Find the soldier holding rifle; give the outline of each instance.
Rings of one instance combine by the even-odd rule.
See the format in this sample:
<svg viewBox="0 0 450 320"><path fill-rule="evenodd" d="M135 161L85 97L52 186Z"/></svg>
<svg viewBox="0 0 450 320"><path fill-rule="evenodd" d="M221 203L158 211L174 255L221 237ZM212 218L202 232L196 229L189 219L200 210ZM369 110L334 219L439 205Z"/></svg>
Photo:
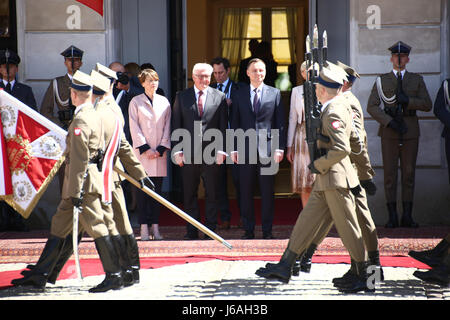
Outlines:
<svg viewBox="0 0 450 320"><path fill-rule="evenodd" d="M346 73L340 68L330 63L323 63L322 59L327 53L318 48L318 38L316 28L313 40L314 46L311 53L309 41L307 41L307 54L308 68L318 62L321 67L319 74L314 66L309 74L307 81L307 90L315 88L315 94L310 91L309 95L305 96L305 106L307 126L307 140L310 147L311 162L309 166L312 172L317 174L311 195L307 204L298 218L285 251L278 264L269 264L255 272L259 276L287 283L290 279L292 268L298 256L307 249L320 226L330 217L334 223L343 242L355 264L355 272L352 277L334 285L342 292L374 291L374 288L367 288L367 253L365 249L356 215L354 201L354 195L360 191L358 176L350 161L349 156L351 152L350 141L352 129L352 119L348 108L338 96ZM314 144L310 135L314 132L316 139ZM314 100L320 102L321 106L317 103L313 105ZM311 122L311 118L321 120ZM314 115L312 111L321 112Z"/></svg>
<svg viewBox="0 0 450 320"><path fill-rule="evenodd" d="M412 217L412 208L414 195L415 173L419 136L420 135L417 111L431 111L432 103L422 76L418 74L406 71L406 65L409 61L409 54L412 48L400 40L388 49L391 51L391 62L394 70L378 77L372 89L368 102L367 111L380 125L378 134L381 138L381 142L384 172L384 182L385 194L389 216L389 220L385 227L394 228L399 226L397 211L397 181L398 163L400 159L403 211L400 227L418 227ZM382 101L384 106L380 107Z"/></svg>

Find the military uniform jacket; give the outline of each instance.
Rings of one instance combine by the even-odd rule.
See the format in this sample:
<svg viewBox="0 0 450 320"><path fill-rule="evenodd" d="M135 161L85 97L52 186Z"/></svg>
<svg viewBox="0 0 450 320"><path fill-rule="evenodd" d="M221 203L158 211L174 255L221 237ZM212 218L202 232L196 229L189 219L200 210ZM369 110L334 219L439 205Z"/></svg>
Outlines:
<svg viewBox="0 0 450 320"><path fill-rule="evenodd" d="M137 158L123 131L124 121L123 115L120 108L113 98L107 97L106 98L97 103L96 106L97 117L101 119L103 127L104 141L106 142L111 141L115 129L115 125L117 118L121 123L121 130L122 130L120 142L114 163L120 170L124 167L129 174L135 179L139 180L147 176L144 168ZM114 170L113 175L114 181L121 181L118 174ZM104 150L109 146L106 143Z"/></svg>
<svg viewBox="0 0 450 320"><path fill-rule="evenodd" d="M321 121L322 123L321 134L330 138L328 144L318 139L318 147L327 149L327 154L314 161L314 167L322 174L317 174L313 189L320 191L330 190L340 188L348 189L353 188L360 184L356 172L350 160L349 156L351 152L350 140L352 132L352 124L351 115L347 106L339 97L335 97L325 107L321 114Z"/></svg>
<svg viewBox="0 0 450 320"><path fill-rule="evenodd" d="M371 164L367 146L367 136L364 125L364 115L359 101L351 91L347 91L342 94L342 97L349 107L349 112L351 113L352 123L352 133L350 141L351 149L350 160L355 166L360 180L370 180L375 174Z"/></svg>
<svg viewBox="0 0 450 320"><path fill-rule="evenodd" d="M68 102L70 97L70 92L71 80L67 74L63 76L58 77L51 81L44 96L40 109L40 113L53 122L57 124L62 127L63 123L59 120L58 115L58 110L68 110L69 108ZM56 94L54 87L54 80L56 83L59 95L59 99L55 96ZM63 102L67 102L67 104L61 104L59 100Z"/></svg>
<svg viewBox="0 0 450 320"><path fill-rule="evenodd" d="M432 102L422 76L418 74L406 71L403 77L402 84L403 91L409 98L409 102L406 111L430 111L432 107ZM385 113L383 102L380 97L377 90L376 82L373 87L368 101L367 110L370 115L380 124L378 135L383 138L396 139L400 136L397 131L387 127L388 123L392 120L392 117ZM381 75L381 84L384 95L388 98L393 97L397 91L397 78L392 71ZM409 130L403 135L403 139L414 139L419 137L420 133L417 115L409 116L404 113L403 117ZM396 107L396 102L385 105L387 106Z"/></svg>
<svg viewBox="0 0 450 320"><path fill-rule="evenodd" d="M65 199L72 197L79 198L83 189L85 194L90 193L95 193L102 194L103 182L102 176L95 163L90 163L90 160L96 156L98 148L102 146L104 142L101 132L101 118L96 114L92 104L88 103L79 107L80 109L76 114L69 127L66 142L66 154L67 164L66 171L68 179L64 179L62 198ZM84 176L87 171L86 179Z"/></svg>

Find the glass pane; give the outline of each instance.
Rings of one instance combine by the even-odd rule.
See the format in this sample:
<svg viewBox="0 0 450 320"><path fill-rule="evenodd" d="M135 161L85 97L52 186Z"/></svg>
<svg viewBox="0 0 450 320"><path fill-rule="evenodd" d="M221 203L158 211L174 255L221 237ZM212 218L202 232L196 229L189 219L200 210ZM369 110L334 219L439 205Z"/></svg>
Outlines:
<svg viewBox="0 0 450 320"><path fill-rule="evenodd" d="M9 37L10 35L10 31L9 29L10 19L9 0L0 0L0 37Z"/></svg>
<svg viewBox="0 0 450 320"><path fill-rule="evenodd" d="M249 15L248 26L247 34L247 38L261 38L262 36L262 14L261 10L251 10Z"/></svg>
<svg viewBox="0 0 450 320"><path fill-rule="evenodd" d="M287 21L286 14L285 10L273 10L272 13L272 37L274 38L278 38L282 37L283 38L288 37Z"/></svg>
<svg viewBox="0 0 450 320"><path fill-rule="evenodd" d="M275 61L277 61L279 65L280 64L289 64L291 63L291 59L289 47L289 40L287 39L274 39L276 40L272 40L272 49Z"/></svg>

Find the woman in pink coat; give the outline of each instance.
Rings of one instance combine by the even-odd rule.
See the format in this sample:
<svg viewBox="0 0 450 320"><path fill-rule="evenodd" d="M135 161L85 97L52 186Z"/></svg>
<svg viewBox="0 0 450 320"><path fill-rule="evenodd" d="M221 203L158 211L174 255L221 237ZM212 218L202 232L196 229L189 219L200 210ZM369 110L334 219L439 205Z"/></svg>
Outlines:
<svg viewBox="0 0 450 320"><path fill-rule="evenodd" d="M144 93L135 97L130 101L129 108L129 117L130 129L135 153L154 183L158 194L162 193L161 192L163 177L167 176L167 155L170 148L170 132L171 110L169 101L162 95L156 94L159 82L159 76L153 69L143 69L139 75L139 80L145 90ZM159 231L159 216L160 204L155 200L151 198L143 192L139 190L137 200L137 207L139 214L138 220L141 227L141 240L150 240L149 235L153 238L157 240L163 239ZM149 234L149 224L151 229Z"/></svg>

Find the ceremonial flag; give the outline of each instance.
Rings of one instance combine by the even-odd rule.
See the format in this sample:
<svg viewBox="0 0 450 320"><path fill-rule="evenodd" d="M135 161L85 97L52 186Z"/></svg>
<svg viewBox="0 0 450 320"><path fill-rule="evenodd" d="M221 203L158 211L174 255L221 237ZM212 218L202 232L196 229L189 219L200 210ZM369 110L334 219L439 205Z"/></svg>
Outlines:
<svg viewBox="0 0 450 320"><path fill-rule="evenodd" d="M43 116L3 90L0 90L0 108L2 131L6 149L6 160L1 168L1 178L10 175L12 190L12 194L4 197L6 202L25 218L28 218L64 160L64 152L66 148L66 138L67 132Z"/></svg>
<svg viewBox="0 0 450 320"><path fill-rule="evenodd" d="M85 5L92 9L98 13L103 17L103 0L76 0L76 1Z"/></svg>
<svg viewBox="0 0 450 320"><path fill-rule="evenodd" d="M3 132L3 126L0 126L0 152L1 160L0 167L0 197L3 198L4 196L11 195L13 191L12 188L11 174L10 173L8 160L6 150L6 143Z"/></svg>

